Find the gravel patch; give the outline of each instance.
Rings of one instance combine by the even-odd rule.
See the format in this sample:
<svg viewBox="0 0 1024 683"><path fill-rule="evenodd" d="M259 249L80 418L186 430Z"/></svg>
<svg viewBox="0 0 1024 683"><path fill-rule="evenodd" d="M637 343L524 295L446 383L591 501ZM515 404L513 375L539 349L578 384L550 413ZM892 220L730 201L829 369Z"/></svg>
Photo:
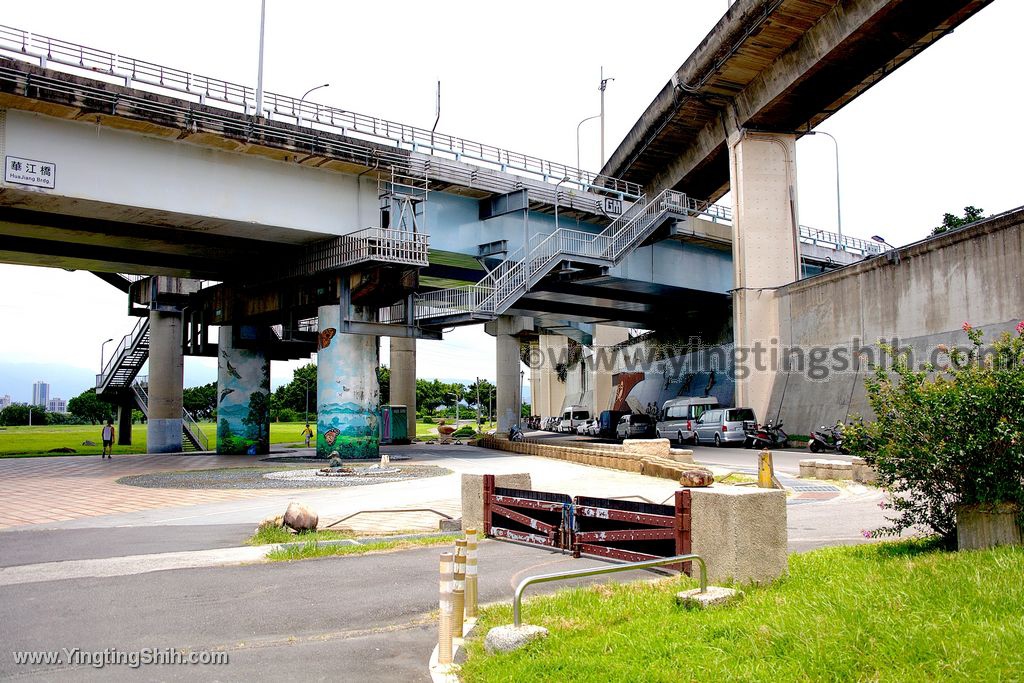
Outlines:
<svg viewBox="0 0 1024 683"><path fill-rule="evenodd" d="M396 473L359 475L360 471L367 470L369 466L345 464L357 472L352 476L315 476L315 470L272 467L232 468L155 473L122 477L116 481L125 485L148 488L205 489L290 489L335 488L368 485L447 475L451 470L431 465L404 465L394 468Z"/></svg>

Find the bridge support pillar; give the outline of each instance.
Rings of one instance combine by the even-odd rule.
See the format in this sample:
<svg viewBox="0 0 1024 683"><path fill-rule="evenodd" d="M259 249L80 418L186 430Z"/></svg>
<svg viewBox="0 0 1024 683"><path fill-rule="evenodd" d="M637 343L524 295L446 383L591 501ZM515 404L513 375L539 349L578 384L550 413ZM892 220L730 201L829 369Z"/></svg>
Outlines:
<svg viewBox="0 0 1024 683"><path fill-rule="evenodd" d="M135 400L122 400L117 407L117 441L118 445L131 445L132 441L132 413L135 407Z"/></svg>
<svg viewBox="0 0 1024 683"><path fill-rule="evenodd" d="M520 388L525 379L520 373L521 360L520 355L520 341L518 337L521 333L533 330L533 319L516 316L501 316L485 325L485 330L496 338L496 404L497 434L507 432L511 425L518 422L521 409L521 399Z"/></svg>
<svg viewBox="0 0 1024 683"><path fill-rule="evenodd" d="M219 329L218 354L217 411L217 454L232 454L264 455L269 453L270 405L270 361L265 351L258 346L257 328L248 325L237 328L222 325Z"/></svg>
<svg viewBox="0 0 1024 683"><path fill-rule="evenodd" d="M320 337L317 356L317 457L328 458L335 450L342 459L375 458L379 457L379 386L377 375L379 356L377 336L339 333L341 308L338 304L318 307Z"/></svg>
<svg viewBox="0 0 1024 683"><path fill-rule="evenodd" d="M414 438L416 431L416 340L412 338L391 337L390 342L390 403L396 405L405 405L407 409L407 418L408 434L410 438Z"/></svg>
<svg viewBox="0 0 1024 683"><path fill-rule="evenodd" d="M182 336L182 319L180 313L157 311L150 311L150 333L147 436L147 453L176 453L182 450L183 355L181 342Z"/></svg>
<svg viewBox="0 0 1024 683"><path fill-rule="evenodd" d="M736 357L735 405L753 408L760 420L767 417L776 368L763 364L774 355L768 352L778 341L779 331L776 289L799 278L799 256L795 136L790 134L755 133L741 130L729 136L731 186L734 200L733 237L734 284L733 297L733 322Z"/></svg>

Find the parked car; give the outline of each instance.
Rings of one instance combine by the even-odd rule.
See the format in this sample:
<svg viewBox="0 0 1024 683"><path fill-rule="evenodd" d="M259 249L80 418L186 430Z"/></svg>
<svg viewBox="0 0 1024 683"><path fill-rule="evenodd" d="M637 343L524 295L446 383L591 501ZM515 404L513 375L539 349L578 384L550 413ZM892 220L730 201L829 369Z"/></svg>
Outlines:
<svg viewBox="0 0 1024 683"><path fill-rule="evenodd" d="M706 410L718 408L718 400L713 397L686 397L668 400L663 405L660 419L656 426L656 436L676 441L681 445L690 441L694 438L694 424Z"/></svg>
<svg viewBox="0 0 1024 683"><path fill-rule="evenodd" d="M736 408L712 409L704 412L694 425L694 439L696 444L708 444L712 443L716 446L732 444L743 444L747 438L744 422L757 422L753 409L742 407Z"/></svg>
<svg viewBox="0 0 1024 683"><path fill-rule="evenodd" d="M628 414L620 417L616 430L616 438L620 439L631 438L651 438L654 434L654 423L651 417L645 414Z"/></svg>
<svg viewBox="0 0 1024 683"><path fill-rule="evenodd" d="M576 433L579 435L589 435L591 427L596 421L595 419L591 418L585 421L576 427Z"/></svg>
<svg viewBox="0 0 1024 683"><path fill-rule="evenodd" d="M599 436L600 428L600 420L596 418L591 420L587 427L586 435L593 437Z"/></svg>
<svg viewBox="0 0 1024 683"><path fill-rule="evenodd" d="M591 414L589 408L582 406L569 406L563 413L559 426L558 431L564 433L576 433L576 428L585 421L591 418Z"/></svg>
<svg viewBox="0 0 1024 683"><path fill-rule="evenodd" d="M558 425L560 421L558 417L549 417L544 419L542 429L549 431L557 431Z"/></svg>
<svg viewBox="0 0 1024 683"><path fill-rule="evenodd" d="M617 426L620 418L624 415L630 414L628 411L623 411L605 410L598 416L597 432L596 436L607 439L611 439L615 438Z"/></svg>

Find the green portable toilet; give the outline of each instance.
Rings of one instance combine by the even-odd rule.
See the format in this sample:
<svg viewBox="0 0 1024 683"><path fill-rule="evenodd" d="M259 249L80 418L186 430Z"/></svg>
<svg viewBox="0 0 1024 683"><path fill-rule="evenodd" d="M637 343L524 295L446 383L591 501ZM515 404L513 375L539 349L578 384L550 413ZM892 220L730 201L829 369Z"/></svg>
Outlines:
<svg viewBox="0 0 1024 683"><path fill-rule="evenodd" d="M408 433L407 410L407 405L383 405L381 409L381 444L406 444L411 442Z"/></svg>

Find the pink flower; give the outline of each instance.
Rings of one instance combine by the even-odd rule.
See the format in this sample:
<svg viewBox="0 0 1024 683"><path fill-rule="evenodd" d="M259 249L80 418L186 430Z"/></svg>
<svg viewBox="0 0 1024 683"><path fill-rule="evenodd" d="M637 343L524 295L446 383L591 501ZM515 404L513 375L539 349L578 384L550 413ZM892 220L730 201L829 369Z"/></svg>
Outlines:
<svg viewBox="0 0 1024 683"><path fill-rule="evenodd" d="M970 332L972 328L972 327L969 322L964 322L962 326L963 331L966 332Z"/></svg>
<svg viewBox="0 0 1024 683"><path fill-rule="evenodd" d="M1024 335L1024 320L1020 321L1015 328L1016 332L1020 335Z"/></svg>
<svg viewBox="0 0 1024 683"><path fill-rule="evenodd" d="M871 538L871 532L867 530L861 530L861 533L864 538Z"/></svg>

